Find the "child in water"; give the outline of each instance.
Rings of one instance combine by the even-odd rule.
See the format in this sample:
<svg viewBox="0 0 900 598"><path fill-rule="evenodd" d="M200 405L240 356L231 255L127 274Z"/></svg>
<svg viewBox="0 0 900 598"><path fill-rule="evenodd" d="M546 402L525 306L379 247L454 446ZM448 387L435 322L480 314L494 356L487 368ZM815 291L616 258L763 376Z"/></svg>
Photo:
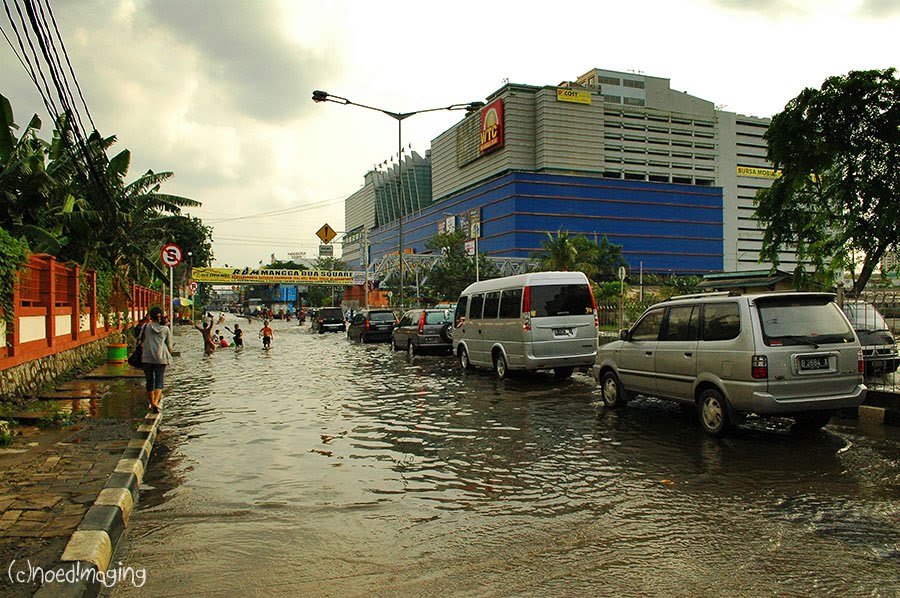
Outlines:
<svg viewBox="0 0 900 598"><path fill-rule="evenodd" d="M263 349L270 349L273 336L273 331L269 325L269 321L265 319L263 328L259 331L259 337L262 338L263 344Z"/></svg>

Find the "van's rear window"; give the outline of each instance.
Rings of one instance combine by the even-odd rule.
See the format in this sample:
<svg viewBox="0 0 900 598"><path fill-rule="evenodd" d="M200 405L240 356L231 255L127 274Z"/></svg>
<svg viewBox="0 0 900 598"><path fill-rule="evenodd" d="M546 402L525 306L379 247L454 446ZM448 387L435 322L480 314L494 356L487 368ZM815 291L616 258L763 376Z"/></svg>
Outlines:
<svg viewBox="0 0 900 598"><path fill-rule="evenodd" d="M533 317L538 317L593 314L593 309L590 292L587 284L571 284L569 285L552 285L532 286L530 292L530 303Z"/></svg>
<svg viewBox="0 0 900 598"><path fill-rule="evenodd" d="M814 297L782 297L758 298L756 303L766 344L770 346L837 343L848 343L855 341L855 334L841 314L840 308L830 298Z"/></svg>

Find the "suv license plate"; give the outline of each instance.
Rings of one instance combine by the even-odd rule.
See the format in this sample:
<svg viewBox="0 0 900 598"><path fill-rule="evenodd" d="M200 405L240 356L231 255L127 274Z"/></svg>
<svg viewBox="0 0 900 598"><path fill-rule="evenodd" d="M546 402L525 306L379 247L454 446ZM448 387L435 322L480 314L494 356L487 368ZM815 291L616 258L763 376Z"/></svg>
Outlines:
<svg viewBox="0 0 900 598"><path fill-rule="evenodd" d="M829 360L827 356L819 356L817 357L803 357L799 358L799 364L800 370L806 371L815 370L825 370L829 369Z"/></svg>
<svg viewBox="0 0 900 598"><path fill-rule="evenodd" d="M574 329L570 328L557 328L552 330L555 336L573 336Z"/></svg>

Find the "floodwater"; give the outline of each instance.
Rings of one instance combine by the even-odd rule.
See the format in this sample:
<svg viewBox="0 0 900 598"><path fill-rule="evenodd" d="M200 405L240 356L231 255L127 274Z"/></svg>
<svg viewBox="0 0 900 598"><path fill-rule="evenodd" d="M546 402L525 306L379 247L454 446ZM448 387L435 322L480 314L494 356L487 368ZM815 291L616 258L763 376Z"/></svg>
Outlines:
<svg viewBox="0 0 900 598"><path fill-rule="evenodd" d="M581 373L561 383L542 373L498 383L489 372L462 373L450 357L407 357L382 345L351 345L342 334L313 335L306 326L276 321L273 349L264 353L255 337L260 324L244 324L248 347L203 356L200 333L182 326L175 332L180 359L169 368L164 418L141 496L115 560L123 566L146 569L146 584L140 588L119 584L113 595L235 595L340 596L407 595L738 596L814 594L900 596L900 435L895 427L859 427L853 421L836 421L817 434L797 435L781 420L752 423L723 440L707 437L681 409L655 400L637 399L622 411L606 411L591 378Z"/></svg>

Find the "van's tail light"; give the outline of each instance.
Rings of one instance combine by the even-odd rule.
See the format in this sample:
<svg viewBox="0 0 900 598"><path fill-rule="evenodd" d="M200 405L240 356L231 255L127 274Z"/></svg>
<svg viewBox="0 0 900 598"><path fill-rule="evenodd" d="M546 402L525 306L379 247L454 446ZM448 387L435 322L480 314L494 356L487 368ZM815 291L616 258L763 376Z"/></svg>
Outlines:
<svg viewBox="0 0 900 598"><path fill-rule="evenodd" d="M588 283L588 287L590 295L593 315L594 315L594 322L595 328L599 329L599 316L598 312L597 305L593 291L592 286Z"/></svg>
<svg viewBox="0 0 900 598"><path fill-rule="evenodd" d="M523 316L523 330L527 332L531 330L531 290L531 286L525 286L523 294L523 302L522 306Z"/></svg>
<svg viewBox="0 0 900 598"><path fill-rule="evenodd" d="M754 379L768 379L768 370L767 357L764 355L753 355L751 359L751 377Z"/></svg>
<svg viewBox="0 0 900 598"><path fill-rule="evenodd" d="M423 311L420 318L418 329L419 334L420 334L424 333L424 328L426 316L425 312Z"/></svg>
<svg viewBox="0 0 900 598"><path fill-rule="evenodd" d="M865 371L865 367L863 353L861 349L858 352L858 373L859 373L863 374Z"/></svg>
<svg viewBox="0 0 900 598"><path fill-rule="evenodd" d="M365 321L365 329L368 331L370 328L370 322L367 318Z"/></svg>

